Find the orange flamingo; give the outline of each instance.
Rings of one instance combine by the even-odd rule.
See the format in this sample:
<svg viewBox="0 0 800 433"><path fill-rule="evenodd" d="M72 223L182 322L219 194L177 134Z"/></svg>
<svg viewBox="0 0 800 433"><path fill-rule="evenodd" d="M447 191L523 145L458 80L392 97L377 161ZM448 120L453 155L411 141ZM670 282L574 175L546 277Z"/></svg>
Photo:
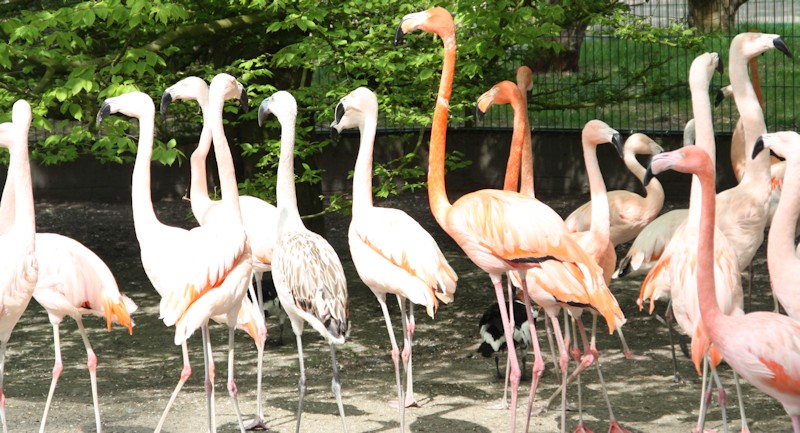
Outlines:
<svg viewBox="0 0 800 433"><path fill-rule="evenodd" d="M641 307L645 300L651 299L650 312L654 309L654 300L661 297L670 296L675 318L683 332L692 337L692 355L696 368L700 373L700 363L709 349L709 342L703 334L697 292L694 287L697 268L697 258L695 249L699 219L699 208L696 203L700 200L698 185L693 181L690 199L689 215L685 223L678 229L658 262L643 282L638 302ZM696 125L696 145L707 152L713 162L715 151L710 103L708 99L708 87L715 69L722 69L717 53L705 53L695 58L690 68L689 78L694 118ZM716 237L714 268L720 283L717 287L720 306L727 314L742 314L742 295L735 248L721 232ZM720 402L723 412L723 423L726 424L725 395L715 369L720 360L714 350L710 354L714 378L718 385ZM702 431L706 408L710 394L705 394L706 372L703 368L703 384L700 413L696 431ZM746 421L743 414L742 422L746 429Z"/></svg>
<svg viewBox="0 0 800 433"><path fill-rule="evenodd" d="M551 209L539 201L512 191L482 190L465 195L452 204L448 201L444 180L444 161L448 107L455 67L456 43L453 16L440 6L424 11L403 16L395 37L395 42L399 43L406 33L417 29L436 34L442 38L445 53L442 72L432 124L428 176L429 200L432 212L439 225L450 235L474 263L490 275L499 305L506 305L502 287L502 274L511 271L519 273L527 314L531 311L525 279L528 269L538 269L543 279L562 280L563 286L589 287L591 291L599 290L603 285L602 269L588 256L567 232L562 219ZM500 308L511 366L511 431L516 431L516 417L517 391L520 375L519 365L513 345L513 337L506 308ZM544 368L537 339L533 338L535 358L526 419L527 424L539 377ZM622 320L610 309L602 311L612 332ZM530 335L535 335L533 320L529 317ZM538 224L528 224L534 214Z"/></svg>
<svg viewBox="0 0 800 433"><path fill-rule="evenodd" d="M664 199L664 190L659 181L653 180L645 189L647 193L644 197L632 191L620 190L608 191L608 196L610 219L610 241L614 246L631 241L651 222L657 217L663 205ZM628 170L641 182L646 170L636 159L636 155L653 155L663 151L660 145L643 133L634 133L625 142L622 156ZM565 219L568 229L574 232L588 231L591 225L592 207L593 202L589 201L575 210Z"/></svg>
<svg viewBox="0 0 800 433"><path fill-rule="evenodd" d="M413 304L423 305L432 319L438 307L438 300L449 304L453 299L457 281L457 276L446 260L433 237L416 221L401 210L372 206L372 158L378 115L378 102L374 92L364 87L360 87L341 99L337 105L335 119L331 126L334 136L345 129L358 127L361 133L360 145L353 178L353 216L348 233L351 255L357 271L362 280L373 292L381 307L392 346L391 353L394 364L399 404L401 431L405 431L404 407L417 404L413 392L411 370L409 366L414 329ZM403 364L407 374L406 381L407 391L404 396L401 384L398 361L399 352L386 303L386 294L396 294L400 308L404 332ZM405 312L406 300L410 301L409 314Z"/></svg>
<svg viewBox="0 0 800 433"><path fill-rule="evenodd" d="M0 285L2 292L0 299L0 308L3 312L0 322L0 418L4 433L8 431L3 386L6 348L12 332L31 299L38 279L38 266L35 250L35 217L28 151L28 136L32 115L30 106L25 100L17 100L12 109L12 125L3 128L11 137L7 140L0 140L0 146L9 148L10 154L9 173L14 175L12 182L16 206L13 207L14 219L13 227L0 236Z"/></svg>
<svg viewBox="0 0 800 433"><path fill-rule="evenodd" d="M699 239L697 246L697 286L699 293L699 303L704 332L728 364L747 381L762 391L779 401L790 416L794 433L800 433L800 340L800 322L786 316L770 312L757 312L736 316L730 316L721 311L718 304L714 267L715 221L714 166L710 157L701 148L685 147L678 150L660 154L652 160L648 171L655 175L669 169L692 174L694 178L699 180L701 189ZM754 144L754 152L774 139L768 135Z"/></svg>
<svg viewBox="0 0 800 433"><path fill-rule="evenodd" d="M800 172L800 136L794 132L780 132L762 136L762 141L767 148L785 159L786 174L780 200L769 231L767 247L767 260L773 292L789 317L800 320L800 299L797 295L795 278L800 267L800 259L796 254L795 236L798 219L798 197L800 197L800 180L798 176Z"/></svg>
<svg viewBox="0 0 800 433"><path fill-rule="evenodd" d="M257 290L254 294L252 284L249 288L250 298L245 297L239 319L245 330L251 329L255 330L251 335L254 339L258 353L256 403L256 413L254 418L246 423L246 429L266 428L266 421L263 414L262 394L263 352L267 334L267 330L263 312L258 314L249 314L253 307L249 303L258 302L258 311L263 311L262 274L270 270L271 257L276 235L273 229L277 220L277 209L272 205L254 196L240 196L239 200L245 230L251 250L252 263ZM171 86L163 93L160 106L162 115L166 113L170 103L175 100L196 100L200 106L204 119L198 146L191 155L191 176L190 199L193 214L200 225L206 225L219 218L224 218L222 201L212 201L209 196L206 180L206 159L212 143L212 126L222 131L221 119L210 119L209 86L199 77L190 76ZM224 99L238 98L245 112L248 108L247 94L243 87L229 74L219 74L211 81L217 85L227 85L228 93L223 95ZM226 173L235 174L234 167L229 167ZM224 323L225 317L218 317L214 320Z"/></svg>
<svg viewBox="0 0 800 433"><path fill-rule="evenodd" d="M263 101L259 107L258 116L259 125L263 124L265 117L271 113L276 117L281 125L281 141L276 193L279 217L277 225L277 239L272 256L272 275L281 305L290 319L297 343L300 373L298 386L299 398L295 431L299 433L306 383L302 342L302 333L306 321L328 341L331 356L333 373L332 386L345 433L347 428L341 394L341 388L335 346L344 343L349 331L349 297L344 272L337 254L330 244L321 236L308 230L303 224L298 210L294 179L294 161L295 127L297 108L295 97L285 91L279 91Z"/></svg>
<svg viewBox="0 0 800 433"><path fill-rule="evenodd" d="M208 333L208 318L218 315L227 315L227 323L235 324L252 270L249 246L241 221L235 177L225 175L226 164L218 162L224 203L228 213L228 219L224 223L202 226L189 231L161 223L154 213L150 191L150 162L152 154L155 108L152 99L142 92L130 92L119 96L106 99L97 116L98 123L111 114L119 113L139 119L139 141L132 182L132 200L135 228L141 251L142 264L149 279L161 296L160 313L167 326L175 325L175 344L183 346L184 368L176 393L190 372L186 371L188 356L185 341L199 327L203 337L209 431L216 432L214 408L214 366ZM235 386L232 380L233 325L229 332L229 392L239 415ZM220 137L217 131L213 131L216 159L231 158L224 136ZM221 113L223 97L213 95L208 99L219 102L213 109ZM243 420L238 416L240 430L244 431Z"/></svg>

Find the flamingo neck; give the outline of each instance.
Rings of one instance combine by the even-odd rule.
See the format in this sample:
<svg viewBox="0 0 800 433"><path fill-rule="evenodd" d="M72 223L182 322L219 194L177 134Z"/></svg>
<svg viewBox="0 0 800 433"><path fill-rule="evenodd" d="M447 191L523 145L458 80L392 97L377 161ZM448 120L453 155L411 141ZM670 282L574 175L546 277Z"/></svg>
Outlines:
<svg viewBox="0 0 800 433"><path fill-rule="evenodd" d="M33 247L35 232L35 213L32 187L31 172L28 151L28 126L20 124L16 143L10 149L10 158L9 173L15 173L12 182L14 192L12 209L14 214L14 224L13 229L25 236L30 243L31 249Z"/></svg>
<svg viewBox="0 0 800 433"><path fill-rule="evenodd" d="M355 166L353 180L353 214L357 213L361 209L373 207L372 182L373 153L377 124L377 114L370 113L365 115L363 123L359 126L360 132L360 139L359 150Z"/></svg>
<svg viewBox="0 0 800 433"><path fill-rule="evenodd" d="M281 140L279 160L277 175L276 193L278 216L278 233L298 229L304 227L298 211L295 186L294 173L295 118L287 119L281 117L279 120L281 124Z"/></svg>
<svg viewBox="0 0 800 433"><path fill-rule="evenodd" d="M139 118L139 138L137 146L137 152L132 177L132 185L131 189L134 224L137 234L140 235L143 228L157 224L158 221L154 212L151 194L151 163L153 142L154 126L154 119L150 115Z"/></svg>
<svg viewBox="0 0 800 433"><path fill-rule="evenodd" d="M716 196L714 178L714 171L711 165L700 170L693 177L698 180L701 191L700 215L696 274L701 317L712 342L717 334L723 315L717 302L714 277L715 200Z"/></svg>
<svg viewBox="0 0 800 433"><path fill-rule="evenodd" d="M777 293L784 287L794 288L795 284L794 280L796 271L800 266L800 261L795 253L795 239L797 222L800 215L800 179L795 175L800 168L795 164L791 167L787 167L780 199L769 230L767 248L768 266L774 289ZM787 159L787 165L791 162Z"/></svg>
<svg viewBox="0 0 800 433"><path fill-rule="evenodd" d="M709 77L696 75L695 77L690 76L690 86L693 114L695 122L695 141L696 145L706 151L711 161L712 168L716 166L716 149L714 136L710 102L708 94L708 90L710 83ZM690 198L690 205L689 220L696 223L699 222L699 213L701 197L700 185L694 176L691 183Z"/></svg>
<svg viewBox="0 0 800 433"><path fill-rule="evenodd" d="M455 68L456 56L456 43L455 34L449 32L439 36L443 39L444 53L442 72L432 123L429 151L428 186L429 203L433 214L440 226L446 227L445 216L451 205L446 193L444 159L445 161L447 122Z"/></svg>
<svg viewBox="0 0 800 433"><path fill-rule="evenodd" d="M609 206L606 187L603 178L599 165L596 152L596 146L589 143L584 139L582 144L585 164L590 189L591 201L591 218L590 231L600 240L604 243L608 242L610 237L610 227Z"/></svg>
<svg viewBox="0 0 800 433"><path fill-rule="evenodd" d="M665 196L663 188L658 179L653 177L645 188L646 193L645 198L645 207L646 211L651 211L657 214L663 205ZM630 172L642 183L647 169L641 165L633 152L625 151L623 161Z"/></svg>
<svg viewBox="0 0 800 433"><path fill-rule="evenodd" d="M14 174L10 163L7 173L6 181L2 193L2 197L0 200L0 234L3 234L7 232L12 228L15 221L15 195L13 178Z"/></svg>
<svg viewBox="0 0 800 433"><path fill-rule="evenodd" d="M768 183L770 179L769 169L770 161L769 152L760 152L756 158L752 159L753 148L757 138L767 132L762 108L752 83L748 75L748 58L736 47L731 47L729 63L729 70L735 103L743 125L746 161L745 166L745 171L742 181L749 177L754 177L762 183Z"/></svg>
<svg viewBox="0 0 800 433"><path fill-rule="evenodd" d="M202 224L202 219L211 204L208 191L206 165L207 157L211 147L212 141L212 135L209 114L208 99L207 95L198 95L197 100L200 106L203 116L203 125L197 147L191 156L190 164L191 168L190 201L193 214L198 221Z"/></svg>
<svg viewBox="0 0 800 433"><path fill-rule="evenodd" d="M224 206L232 212L231 218L240 223L242 222L238 187L233 160L228 141L225 135L222 115L225 98L222 92L211 89L209 97L209 118L213 143L219 178L221 194L221 200Z"/></svg>
<svg viewBox="0 0 800 433"><path fill-rule="evenodd" d="M527 90L524 86L519 86L522 94L521 106L523 126L521 126L522 144L521 159L522 157L521 168L520 193L535 198L533 158L530 123L528 115ZM516 112L515 108L515 120L514 127L515 135L517 129Z"/></svg>

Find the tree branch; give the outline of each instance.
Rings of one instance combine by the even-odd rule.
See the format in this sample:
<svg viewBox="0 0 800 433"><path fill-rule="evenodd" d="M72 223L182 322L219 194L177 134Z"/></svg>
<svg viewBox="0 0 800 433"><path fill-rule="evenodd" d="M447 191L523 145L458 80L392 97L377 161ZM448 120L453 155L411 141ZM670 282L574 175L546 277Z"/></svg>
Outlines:
<svg viewBox="0 0 800 433"><path fill-rule="evenodd" d="M233 29L249 25L254 25L264 21L268 18L266 14L252 14L229 18L222 19L206 23L196 24L177 28L170 32L164 34L152 42L140 48L150 51L157 52L172 44L176 39L204 35L213 35L221 31Z"/></svg>

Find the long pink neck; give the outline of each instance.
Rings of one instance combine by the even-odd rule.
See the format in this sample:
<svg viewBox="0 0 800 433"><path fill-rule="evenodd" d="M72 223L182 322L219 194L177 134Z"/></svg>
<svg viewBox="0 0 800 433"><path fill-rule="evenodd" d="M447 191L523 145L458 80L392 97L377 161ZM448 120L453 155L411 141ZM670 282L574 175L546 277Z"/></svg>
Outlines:
<svg viewBox="0 0 800 433"><path fill-rule="evenodd" d="M196 99L201 109L203 116L203 125L197 148L192 154L190 162L191 170L190 197L190 201L193 214L198 221L202 224L201 220L212 203L208 191L206 165L207 157L211 147L212 141L211 123L208 102L208 95L206 87L204 94L197 95Z"/></svg>
<svg viewBox="0 0 800 433"><path fill-rule="evenodd" d="M662 207L665 198L663 188L658 179L652 178L645 188L646 193L645 200L645 213L658 213ZM629 171L642 183L646 170L638 161L634 152L626 150L624 153L623 160Z"/></svg>
<svg viewBox="0 0 800 433"><path fill-rule="evenodd" d="M224 130L222 115L225 98L223 92L211 87L209 97L209 120L211 123L211 129L220 182L221 195L222 195L221 201L233 214L234 218L241 222L241 215L238 186L232 156Z"/></svg>
<svg viewBox="0 0 800 433"><path fill-rule="evenodd" d="M748 64L749 60L743 53L738 44L731 47L730 51L729 66L730 79L733 89L734 100L742 122L744 130L746 165L742 182L753 180L763 185L770 183L770 174L769 170L770 160L769 152L760 152L756 159L751 159L755 142L757 138L767 132L763 112L757 95L748 74Z"/></svg>
<svg viewBox="0 0 800 433"><path fill-rule="evenodd" d="M591 219L590 230L594 235L596 239L605 244L609 242L610 234L610 227L609 206L606 187L602 175L596 153L596 146L590 143L584 138L582 141L583 152L590 189L591 199ZM600 251L605 251L607 245L598 245Z"/></svg>
<svg viewBox="0 0 800 433"><path fill-rule="evenodd" d="M522 94L521 105L522 122L520 129L522 147L521 152L521 168L520 193L535 198L533 158L530 123L528 115L527 92L527 86L523 83L517 83ZM514 133L515 137L517 133L517 110L515 107Z"/></svg>
<svg viewBox="0 0 800 433"><path fill-rule="evenodd" d="M450 98L455 69L456 55L456 41L455 34L450 32L440 35L444 45L444 56L442 72L432 124L429 151L428 184L429 201L432 212L436 220L443 228L447 226L445 219L448 210L452 206L446 194L444 166L446 146L446 137Z"/></svg>
<svg viewBox="0 0 800 433"><path fill-rule="evenodd" d="M524 129L527 128L527 119L524 114L524 106L518 92L512 92L510 99L510 104L512 107L514 115L513 120L513 129L509 157L506 170L504 185L504 190L509 191L518 191L521 159L525 153L524 148Z"/></svg>
<svg viewBox="0 0 800 433"><path fill-rule="evenodd" d="M355 214L362 209L372 207L373 203L372 188L373 151L377 124L377 113L371 111L364 113L363 123L359 127L361 136L358 154L354 171L353 182L353 213Z"/></svg>
<svg viewBox="0 0 800 433"><path fill-rule="evenodd" d="M713 341L724 319L724 315L718 306L714 278L714 243L715 221L715 202L716 194L715 190L714 169L709 166L698 171L695 177L699 182L701 193L700 215L697 262L696 272L700 311L703 322L710 337Z"/></svg>
<svg viewBox="0 0 800 433"><path fill-rule="evenodd" d="M154 126L154 121L153 116L147 115L139 118L139 138L137 146L137 153L134 166L132 178L132 185L131 189L134 224L138 236L142 233L145 228L160 224L154 212L151 194L151 163L153 142Z"/></svg>
<svg viewBox="0 0 800 433"><path fill-rule="evenodd" d="M14 173L13 185L14 193L14 230L23 235L30 244L30 248L33 248L35 232L35 213L32 187L31 172L28 151L28 131L30 123L16 126L18 130L16 143L10 148L10 158L9 173Z"/></svg>
<svg viewBox="0 0 800 433"><path fill-rule="evenodd" d="M690 72L690 87L692 102L693 113L695 124L695 142L697 146L705 150L711 160L712 166L715 164L716 147L713 132L713 127L711 111L711 106L708 94L708 90L710 83L710 78L704 68L693 68ZM696 178L693 178L690 192L689 221L695 225L699 223L699 213L701 197L700 186Z"/></svg>
<svg viewBox="0 0 800 433"><path fill-rule="evenodd" d="M783 294L788 297L797 296L792 293L796 284L797 271L800 267L800 260L796 255L795 248L795 240L796 230L800 208L800 167L793 161L787 159L787 163L792 165L786 169L779 203L774 215L769 231L767 247L768 266L773 288L779 299L784 299ZM787 311L792 318L800 311Z"/></svg>

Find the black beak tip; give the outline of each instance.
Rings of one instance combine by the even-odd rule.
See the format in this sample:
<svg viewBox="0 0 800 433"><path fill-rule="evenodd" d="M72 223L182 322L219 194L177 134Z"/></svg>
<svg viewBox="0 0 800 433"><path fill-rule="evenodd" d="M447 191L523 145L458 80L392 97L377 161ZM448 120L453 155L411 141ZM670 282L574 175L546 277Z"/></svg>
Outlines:
<svg viewBox="0 0 800 433"><path fill-rule="evenodd" d="M651 180L655 177L652 171L650 166L648 166L645 175L643 179L643 185L646 186L650 183Z"/></svg>
<svg viewBox="0 0 800 433"><path fill-rule="evenodd" d="M96 117L96 123L99 124L107 117L111 114L111 106L106 102L105 102L100 109Z"/></svg>
<svg viewBox="0 0 800 433"><path fill-rule="evenodd" d="M336 128L332 127L330 128L330 132L331 140L333 145L337 145L339 136L340 135L338 130Z"/></svg>
<svg viewBox="0 0 800 433"><path fill-rule="evenodd" d="M755 158L764 148L764 144L763 137L759 136L754 145L753 150L752 158Z"/></svg>
<svg viewBox="0 0 800 433"><path fill-rule="evenodd" d="M718 90L716 94L715 99L714 106L717 107L720 105L725 98L724 92L722 90Z"/></svg>
<svg viewBox="0 0 800 433"><path fill-rule="evenodd" d="M403 31L401 26L398 26L398 27L395 34L394 40L394 44L397 45L401 44L404 40L405 32Z"/></svg>
<svg viewBox="0 0 800 433"><path fill-rule="evenodd" d="M248 112L250 108L249 103L249 98L246 91L243 90L240 96L239 101L241 106L244 113Z"/></svg>
<svg viewBox="0 0 800 433"><path fill-rule="evenodd" d="M168 92L164 92L161 99L160 106L160 112L162 115L166 115L168 108L172 101L172 95Z"/></svg>
<svg viewBox="0 0 800 433"><path fill-rule="evenodd" d="M479 108L477 108L476 111L476 118L478 122L481 122L483 119L486 113Z"/></svg>
<svg viewBox="0 0 800 433"><path fill-rule="evenodd" d="M268 107L269 103L269 99L268 99L261 103L259 107L257 118L259 127L263 126L264 121L269 114L269 109Z"/></svg>
<svg viewBox="0 0 800 433"><path fill-rule="evenodd" d="M718 59L718 63L716 67L716 71L720 73L722 75L724 75L724 63L721 57Z"/></svg>
<svg viewBox="0 0 800 433"><path fill-rule="evenodd" d="M775 48L784 53L787 57L792 58L794 57L785 42L780 36L773 41Z"/></svg>
<svg viewBox="0 0 800 433"><path fill-rule="evenodd" d="M344 106L340 101L335 108L335 112L334 123L336 124L340 123L341 120L345 114L345 110Z"/></svg>
<svg viewBox="0 0 800 433"><path fill-rule="evenodd" d="M612 138L611 142L614 146L618 153L621 158L624 158L624 145L622 141L621 137L619 133L617 133L612 136Z"/></svg>

